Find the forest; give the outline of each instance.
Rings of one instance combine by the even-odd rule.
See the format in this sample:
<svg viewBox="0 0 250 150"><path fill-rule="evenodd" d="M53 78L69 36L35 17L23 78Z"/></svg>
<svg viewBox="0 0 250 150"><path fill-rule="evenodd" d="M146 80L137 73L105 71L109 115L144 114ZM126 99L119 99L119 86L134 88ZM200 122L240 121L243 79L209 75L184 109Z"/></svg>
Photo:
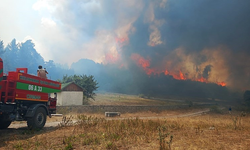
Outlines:
<svg viewBox="0 0 250 150"><path fill-rule="evenodd" d="M120 68L113 64L100 64L88 59L81 59L74 63L70 67L54 62L53 60L45 61L43 57L36 51L35 46L32 40L28 40L23 43L17 43L16 39L13 39L8 45L4 47L4 42L0 39L0 56L3 60L4 64L4 73L8 73L8 71L14 71L15 68L22 67L28 68L29 74L35 75L37 70L38 65L42 65L49 73L47 78L54 80L63 81L65 77L76 76L90 76L98 85L98 91L112 92L119 93L129 94L133 94L137 95L142 94L148 97L180 96L210 98L214 99L218 98L223 99L235 99L235 97L239 97L240 94L235 92L230 91L227 87L218 85L214 83L207 83L195 81L187 80L177 80L170 75L158 74L153 74L149 75L139 68L133 65L133 69Z"/></svg>

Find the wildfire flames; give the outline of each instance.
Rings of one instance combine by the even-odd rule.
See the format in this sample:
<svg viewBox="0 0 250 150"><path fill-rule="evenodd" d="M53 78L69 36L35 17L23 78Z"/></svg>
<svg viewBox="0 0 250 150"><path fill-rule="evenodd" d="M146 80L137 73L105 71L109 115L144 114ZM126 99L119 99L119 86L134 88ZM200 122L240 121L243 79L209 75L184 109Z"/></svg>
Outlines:
<svg viewBox="0 0 250 150"><path fill-rule="evenodd" d="M185 78L183 73L179 70L179 73L177 74L174 73L167 70L163 73L166 75L169 75L174 76L172 77L178 80L186 80L186 78Z"/></svg>
<svg viewBox="0 0 250 150"><path fill-rule="evenodd" d="M163 68L165 69L159 69L159 67L152 67L151 64L151 60L149 57L145 58L139 54L133 53L130 58L140 67L144 70L147 75L158 75L163 73L164 74L172 77L177 80L188 80L200 82L209 83L215 83L218 85L222 86L226 86L227 84L223 81L218 82L218 81L213 80L209 80L208 76L206 77L202 76L202 73L196 73L196 75L190 75L188 70L182 69L178 67L168 67L174 63L169 60L167 63L172 64L170 65L165 65ZM112 48L110 50L105 56L105 59L107 63L118 64L120 64L119 68L122 68L125 64L120 60L122 47L129 42L129 38L120 38L116 37L115 40L115 46ZM180 51L177 51L177 56L172 56L175 57L183 57L180 55L182 55Z"/></svg>
<svg viewBox="0 0 250 150"><path fill-rule="evenodd" d="M226 86L226 83L224 82L217 82L217 84L222 86Z"/></svg>
<svg viewBox="0 0 250 150"><path fill-rule="evenodd" d="M153 69L149 68L150 66L150 60L145 59L141 56L138 54L132 54L131 57L132 60L136 62L138 66L142 67L143 69L146 73L146 74L151 75L149 74L154 74L156 71Z"/></svg>
<svg viewBox="0 0 250 150"><path fill-rule="evenodd" d="M125 38L121 38L115 37L117 38L114 38L115 43L111 49L106 53L105 58L105 62L103 63L109 63L113 64L118 62L120 58L120 52L123 45L127 43L125 42L128 42L128 38L124 37Z"/></svg>
<svg viewBox="0 0 250 150"><path fill-rule="evenodd" d="M204 78L205 77L195 78L188 78L188 76L184 76L186 75L180 70L178 72L170 70L160 70L152 68L150 68L150 59L146 59L138 54L132 54L131 57L132 60L136 62L136 64L140 67L145 71L147 75L156 74L164 73L165 75L169 75L173 77L174 79L179 80L189 80L201 82L209 83L208 79ZM215 83L221 86L226 86L226 83L224 82L217 82Z"/></svg>

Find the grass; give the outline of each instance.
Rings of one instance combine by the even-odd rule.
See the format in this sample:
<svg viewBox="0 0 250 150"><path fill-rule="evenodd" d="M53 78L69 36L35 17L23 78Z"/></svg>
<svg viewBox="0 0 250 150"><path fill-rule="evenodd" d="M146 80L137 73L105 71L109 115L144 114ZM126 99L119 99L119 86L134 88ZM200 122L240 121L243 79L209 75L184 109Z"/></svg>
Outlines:
<svg viewBox="0 0 250 150"><path fill-rule="evenodd" d="M0 149L34 150L57 149L69 150L76 149L109 149L113 150L120 149L133 149L137 150L146 149L159 149L163 150L168 149L234 149L249 149L250 145L250 115L234 110L232 114L228 114L227 109L221 110L219 106L210 106L210 113L204 114L200 116L191 117L173 118L162 119L160 118L176 115L197 112L201 110L201 108L194 107L193 104L199 102L206 102L202 100L189 98L178 99L171 97L163 99L149 98L141 98L135 95L131 95L104 93L98 93L95 101L90 101L90 105L174 105L187 104L191 107L179 110L167 110L162 112L152 111L122 114L121 117L109 118L105 118L103 113L89 114L91 113L77 114L65 112L66 116L48 118L47 122L61 121L57 127L46 127L40 131L31 131L26 128L15 129L11 129L0 131ZM153 119L139 119L139 117L156 117Z"/></svg>
<svg viewBox="0 0 250 150"><path fill-rule="evenodd" d="M105 93L98 93L95 99L95 101L90 101L89 104L94 105L128 105L126 106L133 105L173 105L180 104L179 102L169 101L167 99L161 100L154 98L143 98L139 96L141 95L129 95L123 94Z"/></svg>
<svg viewBox="0 0 250 150"><path fill-rule="evenodd" d="M248 149L250 146L250 116L246 115L242 116L240 112L239 113L230 115L224 113L220 114L212 113L194 117L176 118L163 119L145 120L138 119L106 120L105 118L88 116L82 114L76 115L76 122L74 125L70 124L62 126L52 130L45 130L34 133L24 134L21 131L13 133L15 135L8 138L5 136L0 137L1 141L3 141L0 146L3 149L63 149L67 150L76 149L139 149L197 149ZM235 118L240 116L240 123L235 129ZM73 118L68 117L63 119L64 123Z"/></svg>

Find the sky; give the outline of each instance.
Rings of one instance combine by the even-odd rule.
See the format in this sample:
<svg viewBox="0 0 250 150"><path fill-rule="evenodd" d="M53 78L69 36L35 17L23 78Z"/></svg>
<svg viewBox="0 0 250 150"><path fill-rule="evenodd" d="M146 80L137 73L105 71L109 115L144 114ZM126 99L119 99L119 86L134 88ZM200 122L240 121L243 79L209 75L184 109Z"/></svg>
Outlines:
<svg viewBox="0 0 250 150"><path fill-rule="evenodd" d="M27 1L11 0L3 0L0 5L1 15L0 38L7 45L14 37L17 41L22 42L28 39L32 39L36 46L36 50L43 56L46 61L51 59L58 63L66 63L70 65L71 63L76 62L80 59L85 58L93 60L99 63L103 63L107 52L117 53L117 45L116 38L123 38L127 36L128 32L131 28L131 23L133 23L139 13L142 1L129 1L125 2L107 1L107 2L99 0L79 0L75 1L63 0L31 0ZM119 11L115 13L110 11L117 11L115 10L108 10L112 3L120 7L124 6L124 10ZM129 9L131 7L131 14L126 14ZM119 18L117 17L122 17L123 19Z"/></svg>
<svg viewBox="0 0 250 150"><path fill-rule="evenodd" d="M46 58L50 59L52 58L45 54L49 51L47 51L41 46L42 44L41 40L45 37L41 37L41 31L44 30L42 19L43 19L43 15L45 16L47 15L43 14L36 10L34 6L37 2L38 1L32 0L27 1L9 0L2 0L0 6L0 10L1 14L0 21L1 22L0 29L0 39L4 41L5 46L9 43L15 38L18 42L23 42L31 38L36 45L36 50Z"/></svg>
<svg viewBox="0 0 250 150"><path fill-rule="evenodd" d="M68 21L72 21L72 19L78 19L73 16L70 16L70 12L63 10L64 5L66 5L67 1L34 0L25 1L13 0L3 0L0 5L1 15L0 20L1 24L0 29L0 39L4 41L5 46L12 40L15 38L18 42L23 42L28 39L32 39L36 46L36 50L43 56L46 61L51 59L58 63L65 63L70 64L82 58L89 58L78 54L82 51L82 43L77 43L79 39L85 35L79 35L78 31L74 29L74 25L67 25ZM61 21L60 19L67 19ZM84 18L86 16L80 16ZM98 60L99 58L95 59Z"/></svg>
<svg viewBox="0 0 250 150"><path fill-rule="evenodd" d="M139 69L132 66L139 66L147 75L161 73L176 76L176 79L189 79L197 81L220 83L225 83L229 86L233 87L246 88L250 87L250 17L249 0L218 0L214 1L210 0L192 0L188 1L180 0L77 0L31 0L27 1L13 0L2 0L0 6L0 38L7 45L14 37L18 41L22 42L28 39L32 39L36 46L36 50L40 53L45 60L53 60L57 63L72 65L70 64L77 62L81 59L89 59L102 64L113 63L120 67L124 67L134 71Z"/></svg>

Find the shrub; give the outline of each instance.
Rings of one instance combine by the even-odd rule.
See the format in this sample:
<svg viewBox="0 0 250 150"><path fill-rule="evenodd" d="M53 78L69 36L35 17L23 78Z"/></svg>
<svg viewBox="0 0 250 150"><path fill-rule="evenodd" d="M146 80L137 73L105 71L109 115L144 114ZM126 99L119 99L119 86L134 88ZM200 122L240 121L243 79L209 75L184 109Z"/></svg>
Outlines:
<svg viewBox="0 0 250 150"><path fill-rule="evenodd" d="M211 106L210 108L210 112L222 114L222 110L217 106L213 105L215 106Z"/></svg>
<svg viewBox="0 0 250 150"><path fill-rule="evenodd" d="M139 94L139 98L145 98L145 95L143 94Z"/></svg>

